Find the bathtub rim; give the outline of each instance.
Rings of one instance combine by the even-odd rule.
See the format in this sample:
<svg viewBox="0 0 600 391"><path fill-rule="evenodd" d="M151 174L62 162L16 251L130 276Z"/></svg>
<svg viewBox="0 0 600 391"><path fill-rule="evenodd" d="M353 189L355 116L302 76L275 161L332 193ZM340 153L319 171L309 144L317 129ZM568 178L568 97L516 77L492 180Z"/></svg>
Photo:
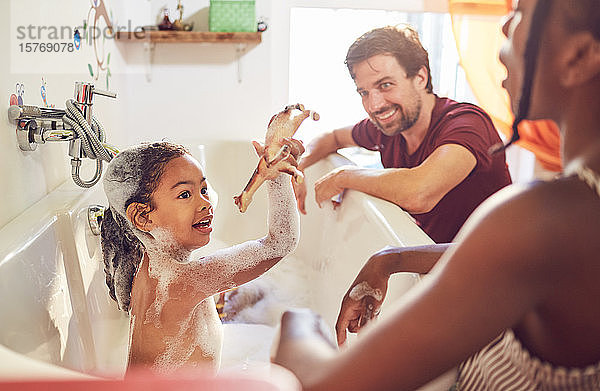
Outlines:
<svg viewBox="0 0 600 391"><path fill-rule="evenodd" d="M82 202L94 191L77 187L71 180L67 180L6 224L0 228L0 268L9 259L17 255L29 246L38 237L53 224L57 222L59 214L70 214L73 210L73 206Z"/></svg>

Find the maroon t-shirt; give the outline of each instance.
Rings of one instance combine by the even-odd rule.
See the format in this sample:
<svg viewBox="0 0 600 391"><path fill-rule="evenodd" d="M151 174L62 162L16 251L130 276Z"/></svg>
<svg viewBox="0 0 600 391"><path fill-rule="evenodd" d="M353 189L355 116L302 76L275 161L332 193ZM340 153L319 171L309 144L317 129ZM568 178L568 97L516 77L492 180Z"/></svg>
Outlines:
<svg viewBox="0 0 600 391"><path fill-rule="evenodd" d="M406 152L406 142L401 134L389 137L380 132L368 118L355 125L352 131L352 137L358 145L367 149L380 152L382 164L386 168L411 168L419 165L436 149L445 144L458 144L468 149L475 157L477 161L475 168L463 181L445 195L431 211L421 214L411 214L416 220L419 226L437 243L451 242L467 218L479 204L496 191L512 182L510 176L503 152L491 156L488 152L489 148L501 141L488 115L477 106L466 103L459 103L447 98L437 98L432 114L430 126L424 140L415 152L410 155Z"/></svg>

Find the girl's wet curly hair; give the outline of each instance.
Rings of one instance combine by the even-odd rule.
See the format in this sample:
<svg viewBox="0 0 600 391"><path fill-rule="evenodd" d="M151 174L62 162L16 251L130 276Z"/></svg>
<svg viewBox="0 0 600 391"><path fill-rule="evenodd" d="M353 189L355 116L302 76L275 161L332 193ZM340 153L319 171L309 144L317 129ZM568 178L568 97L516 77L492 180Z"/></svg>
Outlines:
<svg viewBox="0 0 600 391"><path fill-rule="evenodd" d="M136 228L127 220L126 213L127 208L131 203L136 202L148 205L150 212L154 208L151 196L159 183L165 167L171 160L189 153L183 146L166 142L158 142L138 145L127 149L121 152L110 162L103 179L104 189L109 202L109 207L105 212L101 227L101 240L106 280L110 295L118 304L119 308L129 312L131 292L134 277L144 252L144 247L139 238L143 233Z"/></svg>

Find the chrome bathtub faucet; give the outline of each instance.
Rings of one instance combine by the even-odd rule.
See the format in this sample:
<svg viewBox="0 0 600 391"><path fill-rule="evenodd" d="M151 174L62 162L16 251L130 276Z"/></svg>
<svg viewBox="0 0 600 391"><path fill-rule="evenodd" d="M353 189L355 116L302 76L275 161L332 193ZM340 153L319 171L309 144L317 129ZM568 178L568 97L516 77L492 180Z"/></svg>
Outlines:
<svg viewBox="0 0 600 391"><path fill-rule="evenodd" d="M33 151L37 149L37 145L57 141L69 141L69 153L71 157L72 177L76 184L85 188L91 187L99 181L102 171L102 161L110 161L114 155L118 152L116 148L106 143L104 129L101 124L92 114L93 99L96 94L116 99L116 93L96 89L92 83L75 82L74 99L67 100L65 109L46 108L28 105L13 105L8 108L8 118L17 123L17 141L19 148L23 151ZM85 181L80 178L79 173L82 158L96 159L96 173L91 180Z"/></svg>

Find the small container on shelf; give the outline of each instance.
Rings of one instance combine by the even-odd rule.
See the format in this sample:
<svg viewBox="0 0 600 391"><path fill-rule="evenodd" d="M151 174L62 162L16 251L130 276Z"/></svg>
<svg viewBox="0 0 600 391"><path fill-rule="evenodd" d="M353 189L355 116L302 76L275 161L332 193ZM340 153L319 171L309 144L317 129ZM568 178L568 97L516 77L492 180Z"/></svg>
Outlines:
<svg viewBox="0 0 600 391"><path fill-rule="evenodd" d="M255 12L255 0L210 0L209 17L209 31L214 32L257 32L257 26Z"/></svg>
<svg viewBox="0 0 600 391"><path fill-rule="evenodd" d="M160 30L173 30L173 25L169 18L169 12L168 8L164 8L162 11L163 15L163 18L161 22L158 26L159 31Z"/></svg>

